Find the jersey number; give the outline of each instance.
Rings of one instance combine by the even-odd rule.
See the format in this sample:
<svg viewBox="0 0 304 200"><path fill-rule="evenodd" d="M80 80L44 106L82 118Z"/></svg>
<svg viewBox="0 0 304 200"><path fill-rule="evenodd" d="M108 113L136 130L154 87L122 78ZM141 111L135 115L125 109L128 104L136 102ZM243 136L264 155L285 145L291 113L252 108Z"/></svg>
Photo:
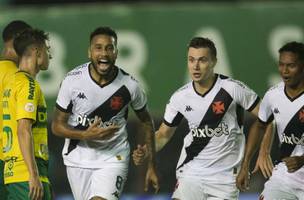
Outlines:
<svg viewBox="0 0 304 200"><path fill-rule="evenodd" d="M121 176L117 176L116 183L116 187L119 191L122 187L123 183L123 178Z"/></svg>
<svg viewBox="0 0 304 200"><path fill-rule="evenodd" d="M3 126L3 131L7 138L7 142L5 146L3 146L3 152L5 153L9 151L12 147L12 136L13 138L12 129L10 127L6 126L4 128Z"/></svg>

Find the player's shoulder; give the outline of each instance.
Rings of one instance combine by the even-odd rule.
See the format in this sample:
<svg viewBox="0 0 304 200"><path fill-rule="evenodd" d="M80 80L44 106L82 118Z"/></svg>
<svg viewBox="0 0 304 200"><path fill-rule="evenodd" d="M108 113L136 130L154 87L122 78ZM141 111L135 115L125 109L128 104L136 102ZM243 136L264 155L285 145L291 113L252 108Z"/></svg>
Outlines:
<svg viewBox="0 0 304 200"><path fill-rule="evenodd" d="M11 60L0 60L0 69L2 73L9 72L16 72L18 70L17 66L15 62Z"/></svg>
<svg viewBox="0 0 304 200"><path fill-rule="evenodd" d="M130 74L124 70L118 67L117 66L118 70L118 73L119 79L123 81L124 83L128 85L132 85L134 86L139 84L139 81Z"/></svg>
<svg viewBox="0 0 304 200"><path fill-rule="evenodd" d="M239 80L235 79L234 78L219 74L218 77L223 84L224 86L229 87L235 87L235 86L243 88L248 88L248 86L243 82Z"/></svg>
<svg viewBox="0 0 304 200"><path fill-rule="evenodd" d="M80 77L78 76L81 76L84 72L88 71L88 69L89 63L86 63L79 65L74 68L66 74L65 78L72 79L76 79Z"/></svg>
<svg viewBox="0 0 304 200"><path fill-rule="evenodd" d="M121 68L117 67L119 72L118 72L121 76L123 78L129 80L133 82L138 82L137 79L136 79L130 74Z"/></svg>
<svg viewBox="0 0 304 200"><path fill-rule="evenodd" d="M193 82L189 82L187 83L176 90L172 95L173 99L174 97L176 98L184 96L186 96L187 93L191 90L193 90Z"/></svg>
<svg viewBox="0 0 304 200"><path fill-rule="evenodd" d="M20 71L16 71L18 72L14 73L14 82L16 83L16 87L27 87L31 89L36 89L40 90L40 85L38 81L29 74L26 72Z"/></svg>
<svg viewBox="0 0 304 200"><path fill-rule="evenodd" d="M266 94L270 95L273 94L283 91L284 91L284 82L280 82L270 87L266 92Z"/></svg>

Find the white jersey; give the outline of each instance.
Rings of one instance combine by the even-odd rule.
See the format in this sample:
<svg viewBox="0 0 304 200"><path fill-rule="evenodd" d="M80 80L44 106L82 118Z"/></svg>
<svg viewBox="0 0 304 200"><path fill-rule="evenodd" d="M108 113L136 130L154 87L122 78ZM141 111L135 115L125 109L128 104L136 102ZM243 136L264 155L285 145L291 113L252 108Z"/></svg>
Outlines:
<svg viewBox="0 0 304 200"><path fill-rule="evenodd" d="M304 156L304 92L292 100L286 93L284 83L282 82L269 89L265 95L261 103L259 113L259 119L263 122L269 122L274 119L276 123L277 131L281 145L280 148L280 160L286 157L295 156ZM304 166L295 172L293 173L288 173L287 168L284 162L280 162L275 168L271 176L276 176L281 178L283 182L288 182L292 187L297 188L304 190Z"/></svg>
<svg viewBox="0 0 304 200"><path fill-rule="evenodd" d="M94 119L97 116L102 118L103 126L107 126L114 123L120 126L119 131L115 133L113 137L107 140L82 140L66 139L64 147L62 152L65 165L86 168L98 168L102 167L104 161L113 162L118 162L124 160L128 161L130 152L129 145L127 138L126 126L128 113L128 105L131 105L133 110L138 111L145 108L147 100L145 93L140 88L138 82L118 67L116 76L114 80L105 85L101 86L93 80L89 72L89 63L86 63L69 72L63 81L60 88L56 103L56 107L60 110L71 114L67 123L76 129L85 130Z"/></svg>
<svg viewBox="0 0 304 200"><path fill-rule="evenodd" d="M169 126L177 126L180 120L184 117L188 122L190 131L186 136L184 140L184 145L177 167L177 176L192 177L196 179L206 180L215 183L235 183L235 176L239 167L244 153L245 137L243 133L243 119L244 109L250 111L255 108L259 100L257 94L241 82L221 75L217 75L216 81L209 91L203 95L196 92L192 81L174 93L166 107L164 122Z"/></svg>

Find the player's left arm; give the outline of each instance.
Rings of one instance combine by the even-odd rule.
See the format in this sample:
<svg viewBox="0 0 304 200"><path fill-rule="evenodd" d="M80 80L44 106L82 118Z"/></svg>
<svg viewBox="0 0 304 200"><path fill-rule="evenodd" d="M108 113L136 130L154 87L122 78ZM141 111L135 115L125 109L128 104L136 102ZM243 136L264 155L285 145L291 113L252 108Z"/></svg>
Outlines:
<svg viewBox="0 0 304 200"><path fill-rule="evenodd" d="M149 156L149 162L152 163L155 161L155 143L154 134L155 130L154 129L154 125L153 120L150 114L146 108L143 109L139 111L135 111L136 114L140 121L141 121L144 133L145 133L145 143L147 146L147 148Z"/></svg>
<svg viewBox="0 0 304 200"><path fill-rule="evenodd" d="M290 173L292 173L296 171L302 167L304 166L304 155L300 156L295 156L287 157L281 160L286 164L289 174Z"/></svg>
<svg viewBox="0 0 304 200"><path fill-rule="evenodd" d="M23 119L19 119L17 123L17 132L19 144L20 149L26 165L29 172L29 196L31 199L35 199L39 200L42 199L43 195L43 187L41 182L39 178L39 174L37 164L35 160L34 151L33 139L32 132L32 128L33 120L24 118Z"/></svg>
<svg viewBox="0 0 304 200"><path fill-rule="evenodd" d="M147 191L150 180L152 182L152 186L155 188L156 192L159 190L159 184L158 177L156 172L155 155L155 146L154 129L154 125L153 120L150 114L146 108L145 108L135 112L142 124L143 131L145 135L145 144L147 149L148 161L148 165L147 174L145 182L146 182L145 187L145 191Z"/></svg>

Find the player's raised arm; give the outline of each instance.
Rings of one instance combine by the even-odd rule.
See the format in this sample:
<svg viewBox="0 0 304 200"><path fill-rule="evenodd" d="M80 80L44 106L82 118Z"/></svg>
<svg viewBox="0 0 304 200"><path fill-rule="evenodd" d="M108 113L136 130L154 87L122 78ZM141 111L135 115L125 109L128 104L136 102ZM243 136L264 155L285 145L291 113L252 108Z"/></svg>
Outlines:
<svg viewBox="0 0 304 200"><path fill-rule="evenodd" d="M94 139L107 139L113 135L116 131L118 131L119 127L115 125L112 125L105 128L99 126L101 122L101 119L96 118L92 124L85 130L78 130L72 127L67 123L70 115L71 114L60 111L58 108L55 108L52 125L52 132L57 136L73 139L87 140Z"/></svg>

